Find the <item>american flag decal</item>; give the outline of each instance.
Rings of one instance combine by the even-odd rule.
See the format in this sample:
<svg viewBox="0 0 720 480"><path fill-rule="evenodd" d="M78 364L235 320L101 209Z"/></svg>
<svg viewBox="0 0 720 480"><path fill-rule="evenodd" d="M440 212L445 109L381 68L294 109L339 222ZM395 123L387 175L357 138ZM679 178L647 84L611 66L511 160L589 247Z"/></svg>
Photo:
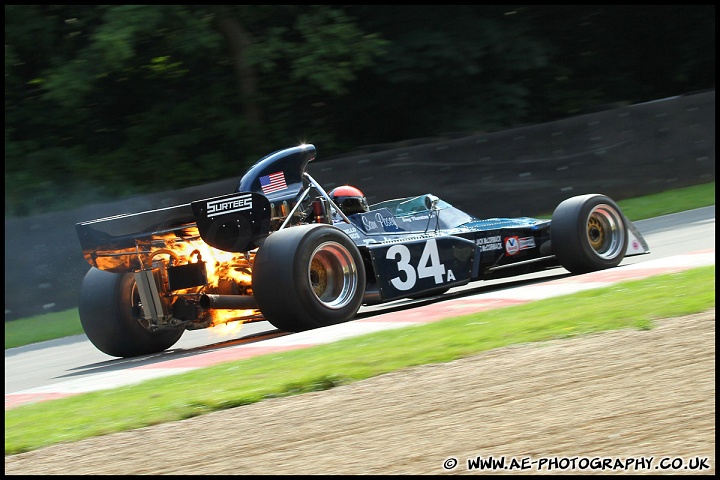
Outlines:
<svg viewBox="0 0 720 480"><path fill-rule="evenodd" d="M260 177L260 182L263 193L267 194L286 189L287 186L283 170L264 176Z"/></svg>

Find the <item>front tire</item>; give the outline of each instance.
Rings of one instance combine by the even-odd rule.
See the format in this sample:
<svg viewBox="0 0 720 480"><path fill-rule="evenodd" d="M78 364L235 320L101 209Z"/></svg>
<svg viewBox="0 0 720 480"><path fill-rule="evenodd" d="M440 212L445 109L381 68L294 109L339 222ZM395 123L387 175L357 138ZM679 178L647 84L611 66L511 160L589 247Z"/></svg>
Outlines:
<svg viewBox="0 0 720 480"><path fill-rule="evenodd" d="M366 276L361 255L357 247L345 233L334 227L322 224L312 224L286 228L270 234L258 250L254 263L252 276L253 294L264 317L276 328L287 331L296 332L346 322L354 318L362 303L366 285Z"/></svg>
<svg viewBox="0 0 720 480"><path fill-rule="evenodd" d="M551 224L551 241L553 253L561 265L569 271L577 274L615 267L622 261L627 250L628 238L626 220L617 204L607 196L596 194L589 194L569 198L559 204L552 215Z"/></svg>
<svg viewBox="0 0 720 480"><path fill-rule="evenodd" d="M87 336L96 347L105 354L116 357L130 357L161 352L175 344L184 332L184 328L154 332L147 329L133 313L133 307L139 307L140 301L133 273L114 273L93 268L86 274L82 283L79 310L80 321Z"/></svg>

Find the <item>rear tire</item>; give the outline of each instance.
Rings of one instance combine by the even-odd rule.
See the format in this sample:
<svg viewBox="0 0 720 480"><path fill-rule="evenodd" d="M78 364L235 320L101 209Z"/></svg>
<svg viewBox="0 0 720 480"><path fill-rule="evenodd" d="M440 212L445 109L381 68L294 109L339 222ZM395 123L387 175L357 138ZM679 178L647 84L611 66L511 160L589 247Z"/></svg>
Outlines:
<svg viewBox="0 0 720 480"><path fill-rule="evenodd" d="M287 228L270 234L259 249L255 258L252 277L253 294L264 317L276 328L287 331L296 332L346 322L354 318L362 303L366 285L366 276L361 255L353 241L341 230L325 224L311 224Z"/></svg>
<svg viewBox="0 0 720 480"><path fill-rule="evenodd" d="M553 253L561 265L569 271L577 274L615 267L622 261L627 250L628 238L626 219L617 204L607 196L596 194L589 194L570 198L560 203L553 213L551 221L551 241Z"/></svg>
<svg viewBox="0 0 720 480"><path fill-rule="evenodd" d="M174 330L165 330L155 333L143 326L142 321L133 314L133 307L139 307L140 301L133 273L113 273L93 268L88 271L83 280L79 305L79 315L82 326L88 338L99 350L108 355L118 357L130 357L161 352L175 344L185 331L181 326Z"/></svg>

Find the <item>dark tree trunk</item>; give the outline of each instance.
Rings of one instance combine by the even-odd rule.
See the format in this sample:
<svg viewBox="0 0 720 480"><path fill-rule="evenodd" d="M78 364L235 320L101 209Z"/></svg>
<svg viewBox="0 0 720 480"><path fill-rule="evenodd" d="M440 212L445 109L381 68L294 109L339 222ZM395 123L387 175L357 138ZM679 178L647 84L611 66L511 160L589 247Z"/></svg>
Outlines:
<svg viewBox="0 0 720 480"><path fill-rule="evenodd" d="M243 26L239 19L230 12L226 5L214 6L217 17L218 30L223 34L227 41L236 76L238 91L245 116L251 129L257 133L262 131L263 120L261 110L256 101L257 95L257 81L254 70L247 65L246 58L247 49L252 42L251 35Z"/></svg>

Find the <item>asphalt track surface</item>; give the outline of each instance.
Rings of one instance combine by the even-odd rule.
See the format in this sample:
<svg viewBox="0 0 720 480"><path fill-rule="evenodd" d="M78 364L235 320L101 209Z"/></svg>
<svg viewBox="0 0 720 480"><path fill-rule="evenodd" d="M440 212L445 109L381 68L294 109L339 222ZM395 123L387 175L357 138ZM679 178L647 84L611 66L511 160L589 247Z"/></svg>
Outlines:
<svg viewBox="0 0 720 480"><path fill-rule="evenodd" d="M506 279L475 283L452 289L443 295L419 301L402 300L378 306L362 307L354 321L301 333L289 334L276 329L266 322L251 323L234 330L223 327L187 332L173 348L162 353L126 359L113 358L100 352L82 335L5 350L5 408L92 391L118 387L208 366L218 363L270 353L313 346L367 333L435 321L443 318L509 306L609 285L622 281L715 264L715 210L714 206L636 222L636 226L649 244L651 253L627 258L617 268L581 275L572 275L562 268Z"/></svg>

